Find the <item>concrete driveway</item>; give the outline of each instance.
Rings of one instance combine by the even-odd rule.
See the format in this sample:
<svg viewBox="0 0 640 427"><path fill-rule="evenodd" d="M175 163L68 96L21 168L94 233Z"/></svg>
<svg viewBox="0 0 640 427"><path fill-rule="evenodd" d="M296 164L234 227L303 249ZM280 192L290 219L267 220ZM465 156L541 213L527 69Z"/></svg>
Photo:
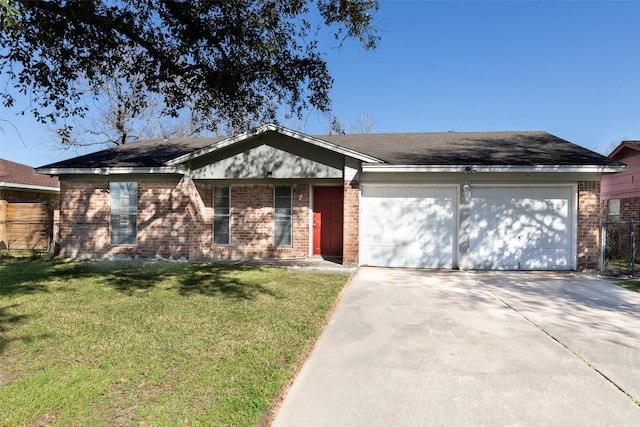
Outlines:
<svg viewBox="0 0 640 427"><path fill-rule="evenodd" d="M472 272L361 268L355 275L338 308L291 388L272 425L276 427L291 426L411 426L440 425L639 426L640 420L640 295L588 276L572 273Z"/></svg>

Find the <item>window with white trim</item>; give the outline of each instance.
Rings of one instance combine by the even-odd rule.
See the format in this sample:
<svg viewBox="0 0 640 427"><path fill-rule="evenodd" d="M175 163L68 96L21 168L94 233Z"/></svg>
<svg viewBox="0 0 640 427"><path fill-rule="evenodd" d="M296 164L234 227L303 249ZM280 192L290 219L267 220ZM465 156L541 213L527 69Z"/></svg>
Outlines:
<svg viewBox="0 0 640 427"><path fill-rule="evenodd" d="M279 247L288 247L292 246L292 190L291 186L275 186L274 191L274 246Z"/></svg>
<svg viewBox="0 0 640 427"><path fill-rule="evenodd" d="M137 245L137 228L138 206L138 182L109 182L110 206L110 216L109 220L110 230L110 244L120 246L133 246Z"/></svg>
<svg viewBox="0 0 640 427"><path fill-rule="evenodd" d="M230 186L217 186L213 188L213 243L216 245L230 245Z"/></svg>

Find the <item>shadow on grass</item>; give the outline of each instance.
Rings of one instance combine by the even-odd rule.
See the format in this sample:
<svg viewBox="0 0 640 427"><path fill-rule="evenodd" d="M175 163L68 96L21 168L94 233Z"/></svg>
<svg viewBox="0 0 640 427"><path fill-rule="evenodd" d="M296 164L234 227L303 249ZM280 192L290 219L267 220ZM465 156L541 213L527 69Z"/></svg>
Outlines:
<svg viewBox="0 0 640 427"><path fill-rule="evenodd" d="M180 295L199 294L209 296L217 296L238 299L254 299L259 293L274 296L272 291L262 285L254 273L260 271L261 267L212 263L195 264L191 263L155 263L92 261L65 263L45 261L29 261L13 260L3 261L0 280L0 296L7 297L43 292L64 291L64 283L73 280L86 281L86 285L95 284L105 284L126 295L140 295L161 285L174 287ZM55 289L51 285L55 280L57 284ZM253 276L249 281L247 276Z"/></svg>
<svg viewBox="0 0 640 427"><path fill-rule="evenodd" d="M48 263L40 261L18 260L2 260L0 263L0 298L16 295L25 295L43 292L48 292L48 286L43 282L47 276L43 271Z"/></svg>
<svg viewBox="0 0 640 427"><path fill-rule="evenodd" d="M127 295L142 295L158 287L171 290L181 296L200 295L237 300L251 300L260 295L276 296L274 292L264 285L268 280L268 274L260 276L261 267L214 264L167 263L157 264L122 262L79 262L65 263L45 261L13 261L3 261L0 271L0 355L11 341L37 339L41 337L9 337L9 331L18 324L25 321L28 315L20 314L18 304L13 304L13 297L38 293L56 293L77 290L78 286L107 286Z"/></svg>
<svg viewBox="0 0 640 427"><path fill-rule="evenodd" d="M196 293L209 296L222 296L237 299L253 299L259 294L266 294L270 296L276 296L271 290L260 284L251 282L247 280L243 280L243 273L250 274L254 272L259 271L259 267L241 266L222 266L215 264L197 264L188 269L184 274L178 278L178 292L182 295L187 295Z"/></svg>
<svg viewBox="0 0 640 427"><path fill-rule="evenodd" d="M0 306L0 355L4 353L7 347L11 342L18 341L27 342L27 343L35 341L36 339L51 338L50 334L16 336L12 337L8 337L8 332L11 326L14 326L27 320L28 316L24 314L14 314L9 312L19 307L19 303L6 306Z"/></svg>

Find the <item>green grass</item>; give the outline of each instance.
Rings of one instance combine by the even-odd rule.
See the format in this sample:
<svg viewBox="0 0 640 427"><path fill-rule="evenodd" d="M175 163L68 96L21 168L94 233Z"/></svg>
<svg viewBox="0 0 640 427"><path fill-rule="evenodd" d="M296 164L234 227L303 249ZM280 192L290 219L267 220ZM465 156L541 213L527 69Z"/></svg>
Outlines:
<svg viewBox="0 0 640 427"><path fill-rule="evenodd" d="M631 290L640 293L640 280L636 279L633 279L629 280L616 282L617 285Z"/></svg>
<svg viewBox="0 0 640 427"><path fill-rule="evenodd" d="M255 426L265 416L279 394L292 377L317 337L347 279L344 275L303 274L277 269L200 264L165 263L148 265L107 262L61 263L42 261L8 259L0 263L0 425L18 426L25 425L105 426L124 425L162 426L180 425Z"/></svg>

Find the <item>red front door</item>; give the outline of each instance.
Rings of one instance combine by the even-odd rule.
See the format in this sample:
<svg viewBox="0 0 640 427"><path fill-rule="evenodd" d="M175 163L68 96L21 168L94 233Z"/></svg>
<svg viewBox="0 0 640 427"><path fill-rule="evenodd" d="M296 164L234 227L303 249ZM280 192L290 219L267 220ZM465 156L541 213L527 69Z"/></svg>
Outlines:
<svg viewBox="0 0 640 427"><path fill-rule="evenodd" d="M323 255L342 256L343 232L343 187L314 187L314 205L313 224L314 228L313 243L313 255Z"/></svg>

